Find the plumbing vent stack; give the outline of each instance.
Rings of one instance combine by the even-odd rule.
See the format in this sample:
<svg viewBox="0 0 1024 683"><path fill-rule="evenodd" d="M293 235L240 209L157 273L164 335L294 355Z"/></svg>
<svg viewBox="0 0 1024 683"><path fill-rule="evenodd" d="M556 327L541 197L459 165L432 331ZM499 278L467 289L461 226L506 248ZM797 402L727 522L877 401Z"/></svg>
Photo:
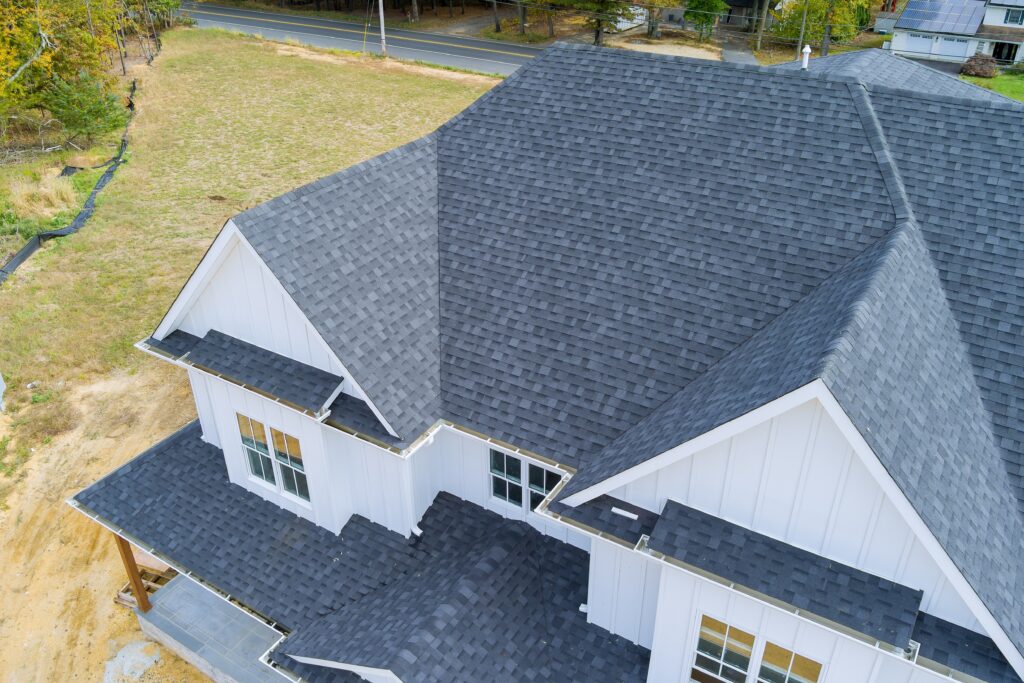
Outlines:
<svg viewBox="0 0 1024 683"><path fill-rule="evenodd" d="M809 65L809 58L811 51L810 45L805 45L802 51L802 70L807 70Z"/></svg>

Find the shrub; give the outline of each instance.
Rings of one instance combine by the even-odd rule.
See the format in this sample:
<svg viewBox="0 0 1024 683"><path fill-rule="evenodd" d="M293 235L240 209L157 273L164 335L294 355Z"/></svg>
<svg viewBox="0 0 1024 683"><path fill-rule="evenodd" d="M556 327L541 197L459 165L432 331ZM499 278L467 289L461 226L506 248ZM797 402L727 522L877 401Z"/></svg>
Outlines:
<svg viewBox="0 0 1024 683"><path fill-rule="evenodd" d="M1024 62L1017 62L1009 66L1004 69L1004 73L1017 76L1024 76Z"/></svg>
<svg viewBox="0 0 1024 683"><path fill-rule="evenodd" d="M55 77L43 96L43 104L62 125L70 140L81 137L89 140L123 126L127 119L127 112L117 96L108 92L101 81L82 71L74 80L68 81Z"/></svg>
<svg viewBox="0 0 1024 683"><path fill-rule="evenodd" d="M70 180L66 177L46 176L36 182L29 180L16 180L11 184L9 201L12 209L21 218L50 220L60 212L73 208L77 202L76 192Z"/></svg>
<svg viewBox="0 0 1024 683"><path fill-rule="evenodd" d="M994 78L1000 74L998 64L994 58L988 55L977 53L968 59L961 68L960 73L964 75L986 78Z"/></svg>

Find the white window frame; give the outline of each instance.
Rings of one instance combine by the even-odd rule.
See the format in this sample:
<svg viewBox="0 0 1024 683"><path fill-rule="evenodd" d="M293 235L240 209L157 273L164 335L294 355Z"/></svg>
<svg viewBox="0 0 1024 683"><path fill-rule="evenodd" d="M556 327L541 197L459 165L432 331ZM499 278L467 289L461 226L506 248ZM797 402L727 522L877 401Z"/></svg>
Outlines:
<svg viewBox="0 0 1024 683"><path fill-rule="evenodd" d="M761 672L764 665L764 657L768 646L770 645L790 653L790 660L789 665L783 676L788 681L797 657L799 656L818 665L819 671L816 683L823 683L825 676L825 665L817 660L800 654L795 650L765 639L764 647L760 648L760 653L755 671L756 673L755 683L773 683L762 678Z"/></svg>
<svg viewBox="0 0 1024 683"><path fill-rule="evenodd" d="M1024 25L1024 8L1008 8L1004 15L1004 25ZM1010 18L1012 13L1017 13L1017 20L1012 22Z"/></svg>
<svg viewBox="0 0 1024 683"><path fill-rule="evenodd" d="M518 508L525 514L535 514L531 500L533 494L542 495L546 498L561 479L564 473L521 455L510 453L502 449L490 447L487 456L487 477L488 495L491 500L495 500L511 508ZM518 503L496 494L493 487L495 478L505 481L507 486L518 486L521 490L521 499ZM531 485L530 474L535 469L544 471L546 490L542 492ZM520 481L516 482L507 476L507 463L509 459L518 461L520 469ZM505 473L499 472L494 469L492 462L494 454L500 454L504 457ZM547 483L549 475L554 475L559 478L548 488Z"/></svg>
<svg viewBox="0 0 1024 683"><path fill-rule="evenodd" d="M742 675L744 681L750 681L752 672L759 671L760 661L758 656L759 637L754 633L739 627L734 627L728 620L719 618L709 613L698 612L695 626L695 635L692 645L692 654L690 667L683 672L687 681L692 680L692 670L697 669L708 676L714 677L727 683L720 674L711 672L696 664L698 657L704 657L710 660L714 659L712 656L699 650L699 645L701 637L701 626L704 616L726 625L726 630L723 651L717 662L721 667L725 667ZM734 629L743 632L753 638L747 671L742 671L732 664L724 660L729 633Z"/></svg>
<svg viewBox="0 0 1024 683"><path fill-rule="evenodd" d="M312 510L312 501L290 492L285 489L283 484L284 478L281 471L282 465L290 467L294 470L290 463L285 465L279 460L276 447L273 442L273 430L293 439L301 445L301 441L284 430L273 426L265 421L259 420L239 411L235 411L239 442L242 446L242 453L248 479L252 482L261 487L274 492L288 500ZM264 435L268 447L269 455L265 455L256 450L255 452L263 458L269 458L274 481L272 482L253 472L251 460L248 453L249 447L245 444L237 422L238 418L243 418L249 421L251 429L254 424L260 424L264 431ZM306 488L309 489L308 478L303 462L302 474L306 476Z"/></svg>
<svg viewBox="0 0 1024 683"><path fill-rule="evenodd" d="M308 478L305 471L304 461L301 454L301 445L298 438L278 429L271 427L271 441L270 446L274 453L275 466L281 481L281 489L284 493L307 503L311 502L309 495ZM285 488L285 468L289 469L296 488L294 493ZM278 449L274 436L274 431L283 436L285 452L281 453ZM294 457L288 444L288 439L294 440L299 449L299 457ZM300 476L306 491L305 497L300 494L299 480Z"/></svg>
<svg viewBox="0 0 1024 683"><path fill-rule="evenodd" d="M526 496L526 486L524 480L524 463L523 459L499 449L491 448L488 453L488 490L491 498L513 507L522 507ZM510 460L516 462L519 467L518 481L508 474ZM506 493L504 497L495 492L494 487L496 481L504 482ZM510 499L508 492L511 487L517 487L519 491L519 499L518 503ZM495 469L493 461L497 454L503 458L501 470Z"/></svg>

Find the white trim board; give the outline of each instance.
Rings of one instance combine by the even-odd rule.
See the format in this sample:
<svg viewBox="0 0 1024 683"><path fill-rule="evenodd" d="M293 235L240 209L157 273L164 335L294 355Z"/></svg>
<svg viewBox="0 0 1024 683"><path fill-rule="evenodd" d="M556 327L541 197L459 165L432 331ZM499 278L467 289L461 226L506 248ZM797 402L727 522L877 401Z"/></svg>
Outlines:
<svg viewBox="0 0 1024 683"><path fill-rule="evenodd" d="M240 246L257 261L277 290L278 294L292 302L301 314L301 309L283 286L280 281L230 218L219 233L154 332L153 337L160 341L180 326L182 322L219 270L225 259L231 252L233 247ZM303 315L316 339L341 368L344 379L351 382L356 396L364 400L381 423L392 436L400 437L363 389L345 364L337 355L308 318Z"/></svg>
<svg viewBox="0 0 1024 683"><path fill-rule="evenodd" d="M397 683L402 683L401 679L388 669L382 669L348 664L321 659L302 656L284 652L287 656L301 663L325 667L342 670L350 671L368 680L376 681L387 681ZM373 676L373 678L366 678L369 676Z"/></svg>
<svg viewBox="0 0 1024 683"><path fill-rule="evenodd" d="M898 485L875 454L822 379L816 379L806 385L695 438L678 445L631 468L566 498L564 502L573 507L609 492L679 461L811 400L817 399L851 446L855 454L910 528L934 562L1019 676L1024 677L1024 656L1017 649Z"/></svg>

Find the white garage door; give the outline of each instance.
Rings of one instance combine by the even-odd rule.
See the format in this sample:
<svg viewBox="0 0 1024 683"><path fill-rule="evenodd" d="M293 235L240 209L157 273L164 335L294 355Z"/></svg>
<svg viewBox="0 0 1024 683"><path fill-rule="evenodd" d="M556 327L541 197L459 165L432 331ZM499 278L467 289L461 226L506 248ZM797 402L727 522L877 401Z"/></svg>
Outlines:
<svg viewBox="0 0 1024 683"><path fill-rule="evenodd" d="M968 43L968 39L948 38L944 37L939 40L938 47L938 54L951 57L963 57L967 56Z"/></svg>
<svg viewBox="0 0 1024 683"><path fill-rule="evenodd" d="M920 34L911 33L907 35L906 46L906 50L912 53L921 54L930 54L932 50L932 45L933 41L931 37Z"/></svg>

